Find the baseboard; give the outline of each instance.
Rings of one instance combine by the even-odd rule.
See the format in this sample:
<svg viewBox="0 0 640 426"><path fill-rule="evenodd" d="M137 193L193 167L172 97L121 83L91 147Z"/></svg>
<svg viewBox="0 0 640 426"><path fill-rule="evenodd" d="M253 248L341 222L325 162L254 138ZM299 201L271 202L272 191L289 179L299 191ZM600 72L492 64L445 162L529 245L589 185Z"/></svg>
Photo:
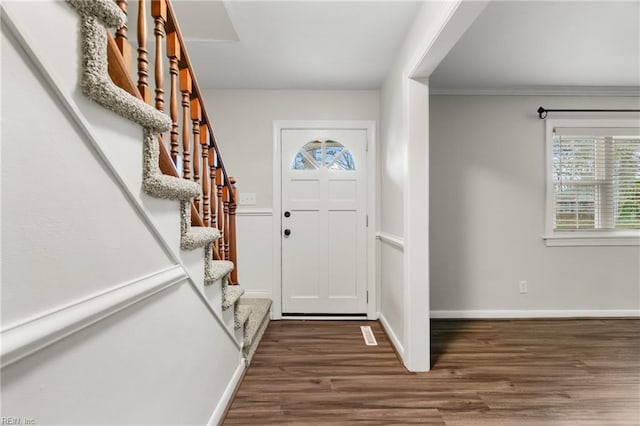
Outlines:
<svg viewBox="0 0 640 426"><path fill-rule="evenodd" d="M553 318L601 318L610 317L614 318L625 317L640 317L640 310L626 309L619 310L431 310L430 317L434 319L500 319Z"/></svg>
<svg viewBox="0 0 640 426"><path fill-rule="evenodd" d="M246 369L245 359L241 358L237 367L218 403L207 424L207 426L213 426L221 424L225 417L227 412L240 385L244 376Z"/></svg>
<svg viewBox="0 0 640 426"><path fill-rule="evenodd" d="M406 365L405 356L405 352L404 348L402 344L383 314L380 311L378 314L378 318L384 330L389 338L391 342L394 347L395 351L404 365Z"/></svg>
<svg viewBox="0 0 640 426"><path fill-rule="evenodd" d="M366 315L358 316L338 316L306 315L291 315L283 314L280 319L284 321L348 321L367 321L368 319Z"/></svg>

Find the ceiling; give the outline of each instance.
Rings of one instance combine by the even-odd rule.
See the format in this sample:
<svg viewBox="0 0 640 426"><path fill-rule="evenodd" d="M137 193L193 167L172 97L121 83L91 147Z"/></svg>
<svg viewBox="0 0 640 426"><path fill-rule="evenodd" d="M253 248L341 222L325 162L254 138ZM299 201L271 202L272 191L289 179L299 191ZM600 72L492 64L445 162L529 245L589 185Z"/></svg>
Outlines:
<svg viewBox="0 0 640 426"><path fill-rule="evenodd" d="M184 36L189 41L206 41L213 42L238 41L238 37L232 23L229 18L225 5L222 1L202 0L173 0L171 3L175 11Z"/></svg>
<svg viewBox="0 0 640 426"><path fill-rule="evenodd" d="M567 87L574 86L598 88L622 87L631 88L640 86L640 1L617 2L611 1L586 2L582 1L495 1L490 3L441 63L429 79L431 87L439 89L455 89L486 90L506 88Z"/></svg>
<svg viewBox="0 0 640 426"><path fill-rule="evenodd" d="M377 89L382 83L411 24L421 5L421 1L375 0L346 1L342 0L251 1L237 0L172 0L202 88L237 89ZM579 88L583 89L640 88L640 1L511 1L493 0L485 9L431 76L431 88L444 91L481 91L501 89Z"/></svg>
<svg viewBox="0 0 640 426"><path fill-rule="evenodd" d="M197 72L199 84L204 88L252 89L378 89L388 71L421 3L417 1L225 1L174 1L173 4L186 40L191 60Z"/></svg>

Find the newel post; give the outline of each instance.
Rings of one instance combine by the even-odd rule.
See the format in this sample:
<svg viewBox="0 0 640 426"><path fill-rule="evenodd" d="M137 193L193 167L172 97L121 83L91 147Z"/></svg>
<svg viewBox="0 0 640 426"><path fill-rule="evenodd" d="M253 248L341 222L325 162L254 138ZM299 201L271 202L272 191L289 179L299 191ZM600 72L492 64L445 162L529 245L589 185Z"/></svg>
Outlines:
<svg viewBox="0 0 640 426"><path fill-rule="evenodd" d="M224 251L224 259L229 261L230 249L229 245L230 243L230 222L230 213L229 215L231 193L230 190L230 185L228 182L224 182L222 199L223 203L223 212L224 218L223 229Z"/></svg>
<svg viewBox="0 0 640 426"><path fill-rule="evenodd" d="M218 242L218 251L220 259L225 260L227 259L225 255L225 245L226 236L225 227L226 217L225 213L224 192L223 190L224 186L224 177L222 172L222 168L218 167L216 169L216 180L217 192L216 197L218 202L217 213L217 224L220 235Z"/></svg>
<svg viewBox="0 0 640 426"><path fill-rule="evenodd" d="M236 181L234 177L229 177L230 185L230 189L232 197L230 201L229 214L229 260L234 263L234 268L231 274L231 282L237 285L238 279L237 247L236 224L236 212L238 196L236 185L235 186Z"/></svg>

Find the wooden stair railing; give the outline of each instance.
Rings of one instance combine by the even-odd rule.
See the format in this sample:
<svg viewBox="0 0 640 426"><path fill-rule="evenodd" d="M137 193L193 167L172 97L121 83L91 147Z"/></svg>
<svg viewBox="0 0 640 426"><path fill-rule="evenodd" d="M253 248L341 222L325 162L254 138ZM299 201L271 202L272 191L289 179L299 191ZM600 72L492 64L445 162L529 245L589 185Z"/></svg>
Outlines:
<svg viewBox="0 0 640 426"><path fill-rule="evenodd" d="M114 37L108 34L108 59L109 73L114 83L129 93L151 105L152 93L149 81L150 68L153 68L154 84L154 105L160 111L165 111L165 76L169 75L169 115L172 125L168 138L161 134L158 139L160 150L159 167L164 174L191 180L201 185L201 192L193 201L191 207L191 226L209 226L219 229L220 237L214 247L214 259L232 261L235 266L228 284L237 284L236 214L238 195L235 179L227 173L204 102L203 95L196 78L174 10L169 0L150 0L150 13L146 12L149 1L138 1L138 17L136 25L138 43L135 75L130 69L132 49L128 39L128 27L124 26L116 31ZM127 15L128 0L116 0L116 4ZM153 37L149 37L147 20L153 18ZM153 44L153 65L149 60L149 39ZM165 70L165 52L168 60Z"/></svg>

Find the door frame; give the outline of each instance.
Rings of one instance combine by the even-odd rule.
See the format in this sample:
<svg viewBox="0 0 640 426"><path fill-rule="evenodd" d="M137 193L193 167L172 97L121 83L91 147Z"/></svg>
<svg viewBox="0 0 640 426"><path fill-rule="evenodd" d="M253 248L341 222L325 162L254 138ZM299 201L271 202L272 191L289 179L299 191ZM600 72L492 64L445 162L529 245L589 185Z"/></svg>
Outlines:
<svg viewBox="0 0 640 426"><path fill-rule="evenodd" d="M367 255L366 260L367 270L366 289L368 293L367 313L367 319L372 320L377 319L376 263L376 243L378 186L376 182L378 160L377 155L376 121L371 120L274 120L273 125L273 235L273 289L272 296L273 300L272 319L282 319L282 242L281 238L282 202L282 187L281 176L282 172L281 151L281 136L283 130L339 129L344 130L365 130L367 135L367 164L366 185L367 189L366 212L368 219L366 238ZM328 319L336 319L334 316Z"/></svg>

